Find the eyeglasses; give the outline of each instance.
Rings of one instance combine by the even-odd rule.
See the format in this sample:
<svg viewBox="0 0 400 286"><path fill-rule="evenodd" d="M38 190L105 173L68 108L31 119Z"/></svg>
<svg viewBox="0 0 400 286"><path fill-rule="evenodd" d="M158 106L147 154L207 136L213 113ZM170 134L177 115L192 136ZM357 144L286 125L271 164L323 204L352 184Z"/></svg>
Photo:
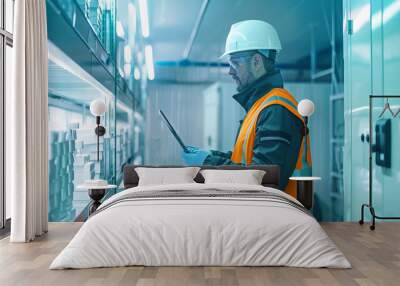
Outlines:
<svg viewBox="0 0 400 286"><path fill-rule="evenodd" d="M235 69L238 69L240 65L246 62L247 60L247 59L251 58L254 54L246 54L244 55L239 55L231 56L228 60L229 65Z"/></svg>
<svg viewBox="0 0 400 286"><path fill-rule="evenodd" d="M228 61L229 65L235 69L238 69L240 65L246 62L247 62L248 57L249 58L251 58L251 56L246 56L242 57L237 57L228 59Z"/></svg>

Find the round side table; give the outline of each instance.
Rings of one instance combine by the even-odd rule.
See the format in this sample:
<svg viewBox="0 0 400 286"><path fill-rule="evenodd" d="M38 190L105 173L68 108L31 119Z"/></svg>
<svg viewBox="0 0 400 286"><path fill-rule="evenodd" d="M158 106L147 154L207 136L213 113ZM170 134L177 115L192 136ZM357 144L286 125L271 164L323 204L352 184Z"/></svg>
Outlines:
<svg viewBox="0 0 400 286"><path fill-rule="evenodd" d="M95 212L100 205L101 205L101 201L105 195L107 190L110 189L114 189L118 187L115 185L98 186L88 185L80 185L76 187L78 188L76 189L87 189L89 197L92 199L92 203L89 209L89 216L94 212Z"/></svg>
<svg viewBox="0 0 400 286"><path fill-rule="evenodd" d="M304 206L306 208L310 211L313 206L313 182L317 180L321 180L321 177L314 177L308 176L310 177L290 177L289 179L297 182L297 200L301 202Z"/></svg>

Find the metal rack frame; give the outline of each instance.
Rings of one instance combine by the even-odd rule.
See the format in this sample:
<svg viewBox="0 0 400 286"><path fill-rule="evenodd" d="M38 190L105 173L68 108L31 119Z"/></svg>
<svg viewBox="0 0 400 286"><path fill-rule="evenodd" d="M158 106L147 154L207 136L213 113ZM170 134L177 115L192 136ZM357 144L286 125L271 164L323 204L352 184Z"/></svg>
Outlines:
<svg viewBox="0 0 400 286"><path fill-rule="evenodd" d="M369 98L369 138L370 136L369 145L369 197L368 204L366 203L362 204L361 209L361 219L359 220L359 224L362 225L364 224L364 210L366 206L369 209L372 217L372 223L370 226L370 230L375 230L376 219L387 220L400 219L400 217L390 217L380 216L376 215L375 208L373 207L372 190L373 192L372 185L372 147L372 110L373 106L372 105L373 99L378 98L400 98L400 95L370 95Z"/></svg>

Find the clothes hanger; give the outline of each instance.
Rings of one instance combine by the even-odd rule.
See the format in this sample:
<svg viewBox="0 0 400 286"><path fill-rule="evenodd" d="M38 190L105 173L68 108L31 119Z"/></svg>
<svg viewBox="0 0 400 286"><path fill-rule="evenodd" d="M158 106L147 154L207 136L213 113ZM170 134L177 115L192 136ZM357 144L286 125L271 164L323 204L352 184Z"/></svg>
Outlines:
<svg viewBox="0 0 400 286"><path fill-rule="evenodd" d="M384 107L379 116L380 117L384 116L382 115L387 111L385 110L389 110L390 114L391 112L392 117L395 117L394 112L391 110L388 98L386 98L386 101ZM396 112L396 116L398 112L399 114L400 108L399 111Z"/></svg>

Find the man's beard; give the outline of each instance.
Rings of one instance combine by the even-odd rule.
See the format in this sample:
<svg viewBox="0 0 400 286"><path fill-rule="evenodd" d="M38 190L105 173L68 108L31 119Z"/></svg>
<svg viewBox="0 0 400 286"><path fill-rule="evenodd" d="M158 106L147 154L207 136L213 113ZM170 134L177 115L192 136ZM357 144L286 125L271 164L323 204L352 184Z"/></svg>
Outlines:
<svg viewBox="0 0 400 286"><path fill-rule="evenodd" d="M237 86L237 91L240 92L241 92L250 86L255 80L255 79L250 73L246 79L246 80L244 84L243 81L238 77L237 77L239 84Z"/></svg>

